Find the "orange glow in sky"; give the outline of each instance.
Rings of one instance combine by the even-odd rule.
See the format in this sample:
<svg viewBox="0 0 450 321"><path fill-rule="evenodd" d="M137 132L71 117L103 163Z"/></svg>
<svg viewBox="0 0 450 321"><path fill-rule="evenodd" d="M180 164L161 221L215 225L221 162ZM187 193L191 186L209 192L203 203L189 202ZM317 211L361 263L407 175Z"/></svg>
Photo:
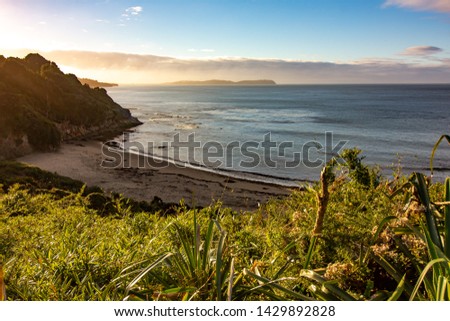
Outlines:
<svg viewBox="0 0 450 321"><path fill-rule="evenodd" d="M38 52L48 59L55 61L64 71L91 78L120 83L156 83L181 80L227 79L231 80L254 79L272 79L279 83L435 83L450 82L450 31L448 1L386 0L311 1L245 0L214 1L200 0L107 1L31 0L0 0L0 54L7 56L23 56L30 52Z"/></svg>

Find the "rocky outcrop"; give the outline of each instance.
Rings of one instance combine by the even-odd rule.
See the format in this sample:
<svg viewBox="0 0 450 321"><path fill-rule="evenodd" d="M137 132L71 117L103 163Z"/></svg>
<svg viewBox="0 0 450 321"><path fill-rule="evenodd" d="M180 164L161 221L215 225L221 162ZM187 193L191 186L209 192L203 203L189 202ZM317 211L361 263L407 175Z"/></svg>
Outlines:
<svg viewBox="0 0 450 321"><path fill-rule="evenodd" d="M63 73L56 64L37 54L31 54L23 59L0 57L0 159L11 158L28 153L32 150L49 151L57 149L63 140L104 134L119 134L123 129L139 125L139 121L130 114L129 110L123 108L113 101L107 94L106 90L102 88L91 88L87 85L82 85L75 75Z"/></svg>
<svg viewBox="0 0 450 321"><path fill-rule="evenodd" d="M78 78L79 81L84 85L86 84L92 88L101 87L99 88L115 87L119 85L115 83L99 82L99 81L87 78Z"/></svg>

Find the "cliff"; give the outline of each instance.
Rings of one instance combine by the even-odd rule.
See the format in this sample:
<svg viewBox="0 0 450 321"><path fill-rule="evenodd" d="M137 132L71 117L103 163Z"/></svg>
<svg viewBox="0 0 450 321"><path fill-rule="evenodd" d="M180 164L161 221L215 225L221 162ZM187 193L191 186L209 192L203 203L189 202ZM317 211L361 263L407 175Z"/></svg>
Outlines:
<svg viewBox="0 0 450 321"><path fill-rule="evenodd" d="M81 83L81 84L85 85L85 84L92 88L100 87L101 88L114 87L119 85L115 83L99 82L99 81L87 78L78 78L78 79Z"/></svg>
<svg viewBox="0 0 450 321"><path fill-rule="evenodd" d="M86 85L82 85L75 75L63 73L55 63L49 61L37 54L31 54L23 59L0 57L0 159L13 158L30 152L34 150L47 151L56 150L63 140L105 134L118 134L124 129L141 124L136 118L132 117L129 111L116 104L107 94L106 90L99 88L93 89Z"/></svg>

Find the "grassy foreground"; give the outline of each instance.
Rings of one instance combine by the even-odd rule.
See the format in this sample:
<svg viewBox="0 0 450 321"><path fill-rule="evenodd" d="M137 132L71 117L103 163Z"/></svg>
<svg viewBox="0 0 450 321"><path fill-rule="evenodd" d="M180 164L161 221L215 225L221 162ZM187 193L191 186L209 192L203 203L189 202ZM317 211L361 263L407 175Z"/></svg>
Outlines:
<svg viewBox="0 0 450 321"><path fill-rule="evenodd" d="M283 200L272 200L254 212L237 213L216 203L204 209L189 209L181 203L176 206L157 206L154 202L138 204L120 197L105 195L98 189L87 189L80 183L16 163L2 163L0 169L0 253L5 285L7 300L314 300L449 300L450 250L450 180L443 184L431 184L419 173L408 178L400 175L389 181L378 176L376 171L362 164L357 151L346 153L347 167L327 167L321 181L304 191L295 191Z"/></svg>

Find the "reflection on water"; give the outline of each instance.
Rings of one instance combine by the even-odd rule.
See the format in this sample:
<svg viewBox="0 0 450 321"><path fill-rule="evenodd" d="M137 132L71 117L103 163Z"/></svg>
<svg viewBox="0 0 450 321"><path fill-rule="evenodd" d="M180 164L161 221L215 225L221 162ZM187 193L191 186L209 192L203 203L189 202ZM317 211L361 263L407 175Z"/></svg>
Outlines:
<svg viewBox="0 0 450 321"><path fill-rule="evenodd" d="M187 140L188 134L195 133L195 139L203 145L209 141L216 141L224 146L236 141L242 143L249 141L262 142L264 135L270 132L272 138L278 145L283 142L292 142L292 148L286 148L281 156L279 150L271 150L271 158L277 160L285 158L290 159L309 142L316 141L323 146L326 132L332 132L334 144L341 140L347 141L346 148L357 147L363 150L367 163L380 165L389 174L393 165L400 163L406 172L418 170L423 171L427 168L432 147L441 134L450 133L450 85L362 85L280 86L248 86L236 87L216 86L204 87L200 86L184 87L169 86L119 87L108 90L113 99L128 109L144 123L129 138L133 141L140 141L145 147L149 141L155 146L160 146L165 142L171 142L178 132L181 140ZM262 162L253 168L241 168L239 164L247 158L239 152L232 152L232 170L247 171L284 178L316 180L321 169L302 166L287 169L281 160L275 168L268 167ZM436 154L435 167L443 169L436 174L441 178L450 173L444 169L450 168L450 147L443 145ZM313 159L323 157L323 151L311 149L309 157ZM202 159L202 149L194 151L196 159ZM187 153L180 152L180 160L187 161ZM154 154L162 153L162 149L154 149ZM262 149L254 149L259 155L263 155Z"/></svg>

